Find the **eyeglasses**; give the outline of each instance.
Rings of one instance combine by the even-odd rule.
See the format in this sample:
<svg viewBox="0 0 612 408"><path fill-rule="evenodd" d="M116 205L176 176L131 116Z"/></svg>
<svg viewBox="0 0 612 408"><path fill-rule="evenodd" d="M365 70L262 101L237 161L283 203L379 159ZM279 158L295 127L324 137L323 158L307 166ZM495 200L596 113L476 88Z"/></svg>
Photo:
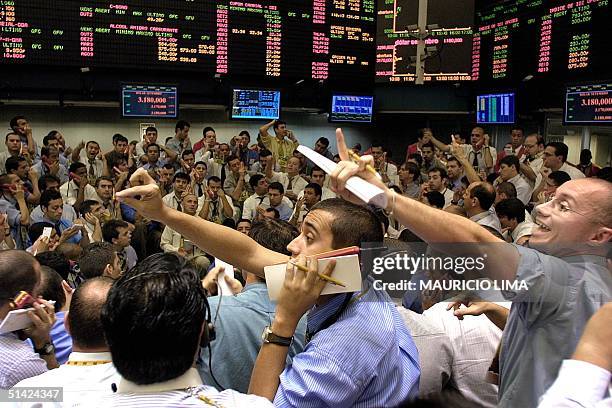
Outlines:
<svg viewBox="0 0 612 408"><path fill-rule="evenodd" d="M566 201L562 201L555 197L549 202L553 207L553 208L557 210L561 213L567 213L571 212L586 218L591 222L602 225L603 227L609 227L600 221L594 220L592 216L587 215L572 209L569 206Z"/></svg>

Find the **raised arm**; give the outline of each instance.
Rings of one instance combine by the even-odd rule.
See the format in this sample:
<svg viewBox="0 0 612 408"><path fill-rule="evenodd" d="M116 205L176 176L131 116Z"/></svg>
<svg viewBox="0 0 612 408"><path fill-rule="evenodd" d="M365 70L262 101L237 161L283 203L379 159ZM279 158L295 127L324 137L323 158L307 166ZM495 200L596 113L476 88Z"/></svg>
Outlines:
<svg viewBox="0 0 612 408"><path fill-rule="evenodd" d="M72 153L71 158L72 162L75 163L80 161L80 154L81 150L85 147L85 145L84 141L81 141L75 148Z"/></svg>
<svg viewBox="0 0 612 408"><path fill-rule="evenodd" d="M272 121L266 124L259 128L259 134L261 138L261 141L269 150L270 146L270 142L271 136L269 133L269 129L274 126L276 120L272 120Z"/></svg>
<svg viewBox="0 0 612 408"><path fill-rule="evenodd" d="M135 187L116 193L117 198L134 208L145 217L161 222L170 227L187 239L193 242L202 250L237 267L247 270L263 278L263 268L269 265L286 262L288 256L266 249L247 236L233 229L182 213L163 205L159 188L144 169L138 169L131 178L130 183Z"/></svg>
<svg viewBox="0 0 612 408"><path fill-rule="evenodd" d="M365 169L366 164L374 165L372 156L363 156L357 164L350 160L342 131L338 128L336 132L339 153L342 160L331 174L332 189L343 198L353 202L363 204L357 197L345 189L345 183L351 176L358 176L379 187L384 191L388 202L386 210L388 214L393 215L395 219L408 228L427 243L434 244L470 244L471 255L480 256L487 254L487 258L495 263L494 267L486 268L489 278L514 280L518 265L519 256L518 252L513 246L494 236L484 228L469 219L430 207L418 201L400 195L391 190L375 176ZM464 245L460 250L464 251L469 248ZM449 247L444 247L443 251L448 251Z"/></svg>
<svg viewBox="0 0 612 408"><path fill-rule="evenodd" d="M451 146L444 143L440 141L430 132L425 132L423 138L423 142L425 143L429 140L439 149L444 152L448 152L451 150Z"/></svg>
<svg viewBox="0 0 612 408"><path fill-rule="evenodd" d="M451 153L461 164L464 169L466 177L470 183L481 181L480 177L467 158L465 154L465 151L461 145L455 141L454 136L452 136L453 141L451 145Z"/></svg>

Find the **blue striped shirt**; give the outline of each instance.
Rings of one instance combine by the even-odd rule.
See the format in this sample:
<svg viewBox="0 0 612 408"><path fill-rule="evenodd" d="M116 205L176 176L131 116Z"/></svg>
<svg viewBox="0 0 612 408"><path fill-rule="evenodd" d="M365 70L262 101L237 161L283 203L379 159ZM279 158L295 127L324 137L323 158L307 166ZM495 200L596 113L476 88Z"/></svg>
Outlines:
<svg viewBox="0 0 612 408"><path fill-rule="evenodd" d="M344 295L338 295L322 306L313 308L309 313L307 322L310 333L316 333L303 352L295 356L291 365L285 368L280 377L280 384L274 400L275 407L319 407L323 406L346 407L372 407L395 406L409 399L417 398L420 373L417 349L408 330L387 294L370 288L365 295L349 304L337 321L328 328L317 332L323 322L337 311L345 299ZM366 286L372 285L367 281Z"/></svg>
<svg viewBox="0 0 612 408"><path fill-rule="evenodd" d="M39 375L47 371L47 367L46 363L32 348L28 343L19 339L15 332L0 335L0 389L9 389L21 380Z"/></svg>

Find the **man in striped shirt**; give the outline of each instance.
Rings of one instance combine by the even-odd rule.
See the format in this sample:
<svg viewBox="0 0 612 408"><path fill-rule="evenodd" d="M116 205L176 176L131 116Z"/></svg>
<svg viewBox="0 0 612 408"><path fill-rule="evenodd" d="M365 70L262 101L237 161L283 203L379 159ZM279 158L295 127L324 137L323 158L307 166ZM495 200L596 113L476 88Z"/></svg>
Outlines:
<svg viewBox="0 0 612 408"><path fill-rule="evenodd" d="M122 378L115 386L116 392L101 401L95 406L112 407L147 407L151 406L176 407L201 407L205 406L224 407L266 407L273 406L266 399L229 390L218 392L215 388L203 384L198 372L194 367L201 346L206 347L213 337L209 306L197 272L185 259L174 253L152 255L118 279L109 292L107 301L102 312L102 322L114 365Z"/></svg>
<svg viewBox="0 0 612 408"><path fill-rule="evenodd" d="M350 293L327 296L319 296L323 287L315 272L299 275L302 289L285 291L286 281L271 326L264 329L277 337L292 337L298 319L310 309L306 319L310 340L302 353L296 355L291 366L285 367L288 344L265 343L260 352L251 379L250 392L273 400L276 406L332 406L336 407L395 406L417 396L419 376L418 353L410 334L387 294L369 288L369 281L365 281L366 290L359 293ZM117 197L146 216L164 223L187 237L208 253L238 267L262 276L264 266L287 262L289 257L263 247L243 234L200 219L195 219L163 205L158 189L145 171L138 170L131 179L132 188L118 193ZM383 241L382 225L368 209L337 199L329 199L314 206L304 221L301 234L288 247L295 261L304 264L304 256L367 242ZM315 275L314 279L306 281L305 277ZM132 337L123 332L124 338Z"/></svg>

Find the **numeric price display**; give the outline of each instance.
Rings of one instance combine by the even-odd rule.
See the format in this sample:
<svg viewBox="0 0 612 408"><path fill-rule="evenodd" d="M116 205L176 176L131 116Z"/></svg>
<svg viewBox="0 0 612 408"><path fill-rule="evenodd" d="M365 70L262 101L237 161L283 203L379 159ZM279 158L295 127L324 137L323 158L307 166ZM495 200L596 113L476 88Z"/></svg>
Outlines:
<svg viewBox="0 0 612 408"><path fill-rule="evenodd" d="M127 118L132 117L167 118L176 118L178 115L178 109L177 88L173 86L145 85L123 84L121 90L122 112L122 116Z"/></svg>

